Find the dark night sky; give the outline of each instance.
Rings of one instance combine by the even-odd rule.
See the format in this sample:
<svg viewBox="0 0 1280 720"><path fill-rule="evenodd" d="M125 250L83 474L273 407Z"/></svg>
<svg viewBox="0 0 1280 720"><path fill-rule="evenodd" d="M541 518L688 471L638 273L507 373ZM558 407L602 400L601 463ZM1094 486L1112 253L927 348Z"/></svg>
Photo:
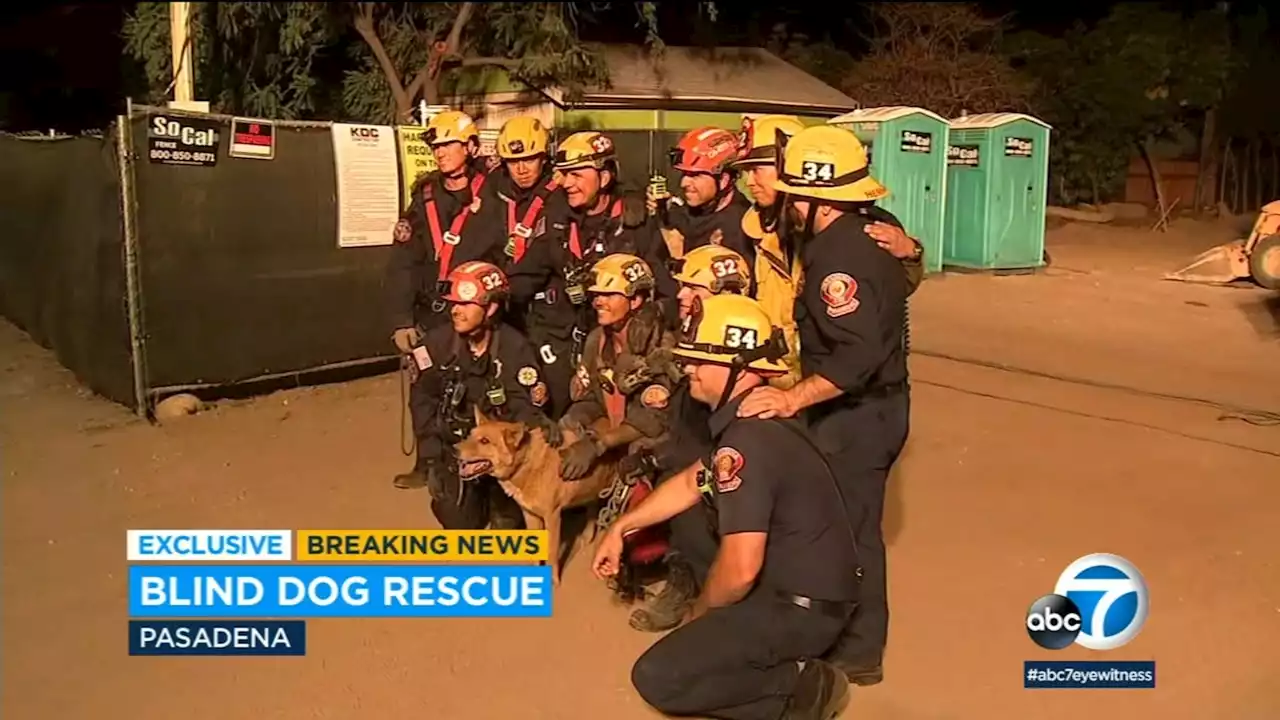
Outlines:
<svg viewBox="0 0 1280 720"><path fill-rule="evenodd" d="M121 109L126 93L139 94L143 87L139 71L123 57L119 31L121 19L133 3L108 3L53 5L16 3L0 13L0 127L10 131L57 128L64 131L104 127ZM752 37L767 37L770 28L780 20L815 37L830 32L836 42L856 51L857 26L866 17L859 3L839 5L806 4L778 10L780 3L744 2L720 3L720 16L714 24L692 18L690 4L671 2L661 5L660 27L668 44L694 44L718 39L725 44L750 44ZM993 14L1014 13L1014 22L1021 27L1048 32L1058 31L1078 20L1093 21L1102 17L1113 3L983 2L978 4ZM617 2L601 13L595 26L584 28L584 35L591 40L622 42L637 40L640 32L632 2ZM1164 3L1182 7L1213 6L1204 2Z"/></svg>

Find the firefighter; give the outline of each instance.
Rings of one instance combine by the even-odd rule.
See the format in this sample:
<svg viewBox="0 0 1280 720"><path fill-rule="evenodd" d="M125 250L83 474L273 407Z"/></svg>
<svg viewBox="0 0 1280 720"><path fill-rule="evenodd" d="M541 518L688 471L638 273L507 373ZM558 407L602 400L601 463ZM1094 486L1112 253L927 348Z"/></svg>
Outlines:
<svg viewBox="0 0 1280 720"><path fill-rule="evenodd" d="M622 193L615 147L611 139L602 133L587 131L570 135L557 145L554 169L561 174L564 192L570 211L564 225L555 229L562 233L562 273L566 282L566 294L579 311L575 331L574 364L580 357L585 334L596 324L586 289L590 268L605 256L617 253L631 254L643 259L653 275L655 298L662 302L665 317L674 324L674 296L677 290L668 267L669 255L656 227L649 217L643 200Z"/></svg>
<svg viewBox="0 0 1280 720"><path fill-rule="evenodd" d="M487 177L482 162L477 159L479 136L474 122L464 112L449 111L436 114L429 121L423 136L432 148L438 169L425 175L414 184L412 202L395 226L386 279L394 331L391 339L399 352L407 356L429 330L449 323L448 304L443 296L445 281L450 271L469 260L500 262L501 245L493 241L491 235L470 224L481 203L481 193ZM420 468L415 467L413 471L395 476L395 486L405 489L420 488L425 477ZM413 421L416 427L427 420L415 417Z"/></svg>
<svg viewBox="0 0 1280 720"><path fill-rule="evenodd" d="M860 686L880 682L888 619L884 541L881 528L886 480L906 441L909 429L909 384L903 337L907 284L901 265L866 232L871 221L858 210L887 192L869 173L866 151L851 131L829 125L809 127L785 141L773 189L784 194L791 236L799 238L803 281L795 308L803 379L790 389L762 388L751 394L738 409L740 417L792 417L804 411L817 443L830 457L853 518L859 518L858 539L863 575L861 603L830 659Z"/></svg>
<svg viewBox="0 0 1280 720"><path fill-rule="evenodd" d="M839 670L818 658L837 640L858 598L858 554L853 524L844 512L840 490L821 452L796 421L739 419L737 409L765 386L767 377L783 372L781 338L757 301L726 293L699 302L674 351L685 367L694 397L714 410L710 422L714 440L697 475L665 483L617 521L602 540L592 566L598 577L609 578L618 570L624 535L649 527L701 505L713 517L722 540L707 581L682 626L655 643L632 667L632 683L645 701L667 715L727 718L776 718L826 720L836 717L848 702L848 683Z"/></svg>
<svg viewBox="0 0 1280 720"><path fill-rule="evenodd" d="M418 469L431 496L431 510L444 529L482 529L491 524L496 529L522 529L523 513L491 478L461 480L453 446L466 437L474 425L476 408L488 418L522 422L557 434L541 411L549 399L549 389L541 374L533 351L521 333L501 320L501 307L509 288L505 274L494 264L472 260L457 267L447 276L448 290L443 296L449 304L450 324L438 326L426 332L420 344L411 349L413 382L410 399L418 442Z"/></svg>
<svg viewBox="0 0 1280 720"><path fill-rule="evenodd" d="M753 200L752 206L742 217L742 230L758 249L757 259L754 265L757 285L754 296L761 302L775 324L785 330L789 352L787 363L790 371L784 376L774 379L771 384L784 389L793 386L800 378L799 345L793 311L798 284L802 276L797 249L784 232L785 220L782 210L785 198L773 187L777 178L776 157L778 136L791 137L806 128L798 117L783 115L767 115L754 118L745 118L739 138L741 156L732 165L744 172L747 189ZM868 231L886 251L901 261L911 294L923 277L922 246L904 232L900 222L889 212L875 206L872 201L855 204L859 211L878 220L868 226Z"/></svg>
<svg viewBox="0 0 1280 720"><path fill-rule="evenodd" d="M669 230L664 233L672 257L679 257L694 248L709 244L728 247L754 263L755 247L743 234L741 226L742 216L751 206L735 186L736 173L731 168L731 162L738 156L738 137L728 130L712 127L703 127L687 132L669 154L672 168L681 174L680 186L684 202L661 213Z"/></svg>
<svg viewBox="0 0 1280 720"><path fill-rule="evenodd" d="M634 610L629 621L631 628L645 632L659 632L671 629L680 623L706 577L717 550L717 538L709 530L704 514L699 507L676 515L671 521L671 549L667 557L667 583L647 608ZM724 293L745 295L752 284L748 261L730 248L713 245L703 245L688 252L682 259L674 261L675 278L680 285L678 297L681 322L690 318L697 303L711 296ZM657 462L660 484L682 476L680 470L696 474L699 459L711 449L712 440L708 423L711 415L711 409L694 399L687 382L679 381L675 387L671 403L670 427L674 428L668 439L658 450ZM677 368L673 375L684 378Z"/></svg>
<svg viewBox="0 0 1280 720"><path fill-rule="evenodd" d="M486 187L493 189L493 201L484 216L498 225L497 233L504 238L512 306L520 309L516 325L523 330L536 349L543 374L550 388L551 399L546 412L556 419L569 407L568 386L573 374L572 354L575 311L566 294L561 262L554 233L548 234L555 224L565 225L568 207L558 179L554 178L548 156L549 136L547 128L536 118L521 116L507 121L502 127L497 142L497 155L501 158L503 170L493 173Z"/></svg>
<svg viewBox="0 0 1280 720"><path fill-rule="evenodd" d="M606 529L637 493L641 496L653 487L655 464L653 454L669 433L668 413L673 382L662 363L650 360L673 348L674 336L668 328L662 310L652 298L656 280L651 267L639 256L617 253L604 257L593 266L589 287L597 325L586 338L583 355L571 385L572 405L560 422L582 438L562 450L562 479L573 482L587 474L597 458L613 448L627 448L620 474L596 522ZM617 586L619 594L628 599L638 596L637 577L631 575ZM667 552L665 545L635 564L651 566ZM609 429L597 433L591 426L606 417ZM646 552L657 547L642 539L635 549Z"/></svg>

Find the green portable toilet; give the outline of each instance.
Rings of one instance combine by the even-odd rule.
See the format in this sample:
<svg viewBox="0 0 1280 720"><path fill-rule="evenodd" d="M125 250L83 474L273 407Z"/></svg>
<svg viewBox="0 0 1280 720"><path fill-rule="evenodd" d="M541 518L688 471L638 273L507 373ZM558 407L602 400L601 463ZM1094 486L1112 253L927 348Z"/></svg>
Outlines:
<svg viewBox="0 0 1280 720"><path fill-rule="evenodd" d="M1038 119L1018 113L987 113L961 117L951 120L950 143L947 153L948 191L943 260L946 265L977 269L1025 269L1043 267L1050 125Z"/></svg>
<svg viewBox="0 0 1280 720"><path fill-rule="evenodd" d="M948 145L949 123L942 117L926 109L903 105L857 109L827 122L853 131L868 150L871 175L887 187L891 194L877 204L898 217L908 232L923 244L926 273L940 271L943 264L942 250L946 202L946 149Z"/></svg>

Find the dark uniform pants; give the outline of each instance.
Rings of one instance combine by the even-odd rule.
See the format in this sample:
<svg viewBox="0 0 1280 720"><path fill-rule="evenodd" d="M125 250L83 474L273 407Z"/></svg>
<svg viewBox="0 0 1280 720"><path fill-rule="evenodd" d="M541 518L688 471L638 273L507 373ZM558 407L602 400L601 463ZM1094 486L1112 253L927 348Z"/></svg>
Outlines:
<svg viewBox="0 0 1280 720"><path fill-rule="evenodd" d="M739 720L778 720L786 709L800 672L796 660L819 657L835 642L846 622L847 612L838 616L800 607L780 599L768 589L759 589L737 604L715 609L666 635L639 658L632 670L632 683L645 701L667 715L688 715Z"/></svg>
<svg viewBox="0 0 1280 720"><path fill-rule="evenodd" d="M887 639L888 618L886 552L882 528L886 486L890 470L904 447L909 430L909 396L905 391L889 397L870 400L853 409L841 409L811 422L814 439L825 453L841 487L856 533L863 572L859 605L830 659L855 667L880 664Z"/></svg>
<svg viewBox="0 0 1280 720"><path fill-rule="evenodd" d="M545 330L534 327L530 329L529 338L537 355L542 372L542 377L548 388L550 400L550 407L545 409L550 419L557 420L564 415L571 403L570 396L570 385L576 369L572 363L573 342L550 336Z"/></svg>

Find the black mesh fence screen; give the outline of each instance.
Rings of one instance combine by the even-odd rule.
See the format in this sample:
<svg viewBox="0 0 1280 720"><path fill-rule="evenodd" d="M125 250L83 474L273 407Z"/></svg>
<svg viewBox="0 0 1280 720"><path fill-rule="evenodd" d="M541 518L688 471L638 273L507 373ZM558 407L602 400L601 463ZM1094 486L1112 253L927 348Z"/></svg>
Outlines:
<svg viewBox="0 0 1280 720"><path fill-rule="evenodd" d="M30 334L36 342L54 351L58 360L94 392L127 406L136 406L126 306L124 255L116 143L113 129L101 137L70 137L47 139L0 136L0 242L0 313Z"/></svg>
<svg viewBox="0 0 1280 720"><path fill-rule="evenodd" d="M340 248L337 242L337 194L331 131L327 125L297 126L277 124L275 155L271 161L229 157L230 120L216 115L198 119L219 129L217 160L211 167L152 163L148 150L148 126L156 110L140 109L131 121L135 220L143 391L148 397L201 386L212 387L386 358L392 354L382 281L390 247ZM0 136L0 177L6 189L0 201L4 232L0 243L0 311L47 347L95 392L131 407L136 407L128 317L122 194L113 129L102 138L28 139ZM680 137L679 131L609 130L618 150L624 190L641 193L654 170L666 171L674 193L679 179L667 169L666 152Z"/></svg>
<svg viewBox="0 0 1280 720"><path fill-rule="evenodd" d="M227 157L228 120L221 123L217 165L205 167L149 163L147 156L147 121L146 117L134 119L139 245L141 249L141 290L146 330L146 355L149 386L160 389L200 384L219 385L384 356L391 350L382 285L388 247L340 248L337 242L336 186L331 131L326 127L276 127L275 159L267 160Z"/></svg>

